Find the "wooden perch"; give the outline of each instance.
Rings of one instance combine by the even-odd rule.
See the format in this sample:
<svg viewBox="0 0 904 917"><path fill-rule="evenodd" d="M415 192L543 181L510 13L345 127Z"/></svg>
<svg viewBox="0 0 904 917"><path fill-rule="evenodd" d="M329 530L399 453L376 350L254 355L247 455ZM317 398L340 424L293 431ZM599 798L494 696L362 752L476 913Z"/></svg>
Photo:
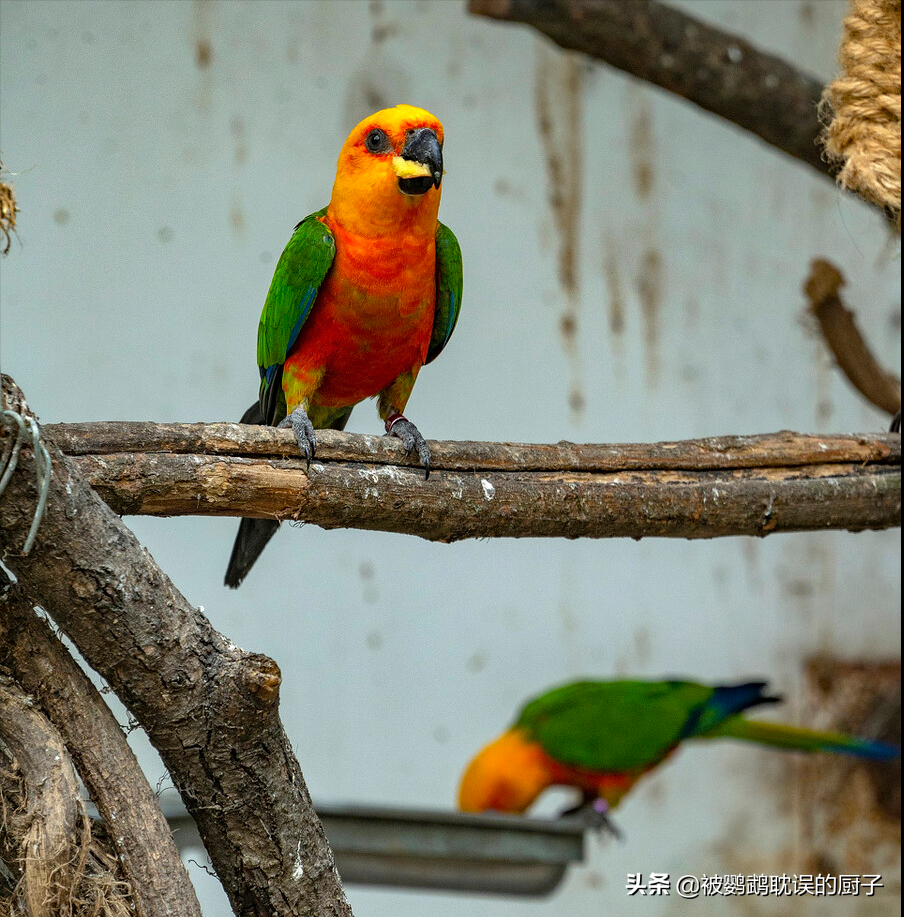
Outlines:
<svg viewBox="0 0 904 917"><path fill-rule="evenodd" d="M213 629L204 615L183 597L118 517L101 501L47 436L53 473L46 509L32 552L21 554L38 497L31 444L23 445L18 465L0 499L0 556L31 601L42 606L73 641L89 664L107 680L152 740L195 821L234 910L241 917L350 917L333 859L278 712L280 670L270 658L238 648ZM9 377L2 376L3 408L29 414L21 392ZM7 427L0 431L0 455L10 436Z"/></svg>
<svg viewBox="0 0 904 917"><path fill-rule="evenodd" d="M760 137L764 141L831 177L833 170L823 159L818 139L822 130L817 111L824 84L778 57L763 52L745 40L654 0L469 0L469 12L493 18L529 24L566 49L579 51L678 95Z"/></svg>
<svg viewBox="0 0 904 917"><path fill-rule="evenodd" d="M809 301L809 310L817 319L824 339L839 367L854 387L871 403L890 414L894 414L901 409L901 383L899 378L881 367L870 350L855 323L854 313L846 308L840 296L840 290L845 284L844 276L833 264L821 259L814 259L804 289Z"/></svg>
<svg viewBox="0 0 904 917"><path fill-rule="evenodd" d="M882 528L900 525L900 438L895 435L809 436L791 433L643 445L549 445L431 442L434 464L428 481L395 439L318 430L318 455L308 470L289 431L234 424L56 424L43 429L71 456L70 461L115 511L122 514L183 515L237 515L298 519L328 528L351 527L406 533L445 542L471 537L627 537L664 536L698 538L732 535L763 535L778 531Z"/></svg>
<svg viewBox="0 0 904 917"><path fill-rule="evenodd" d="M0 604L0 664L10 670L20 685L29 692L59 733L107 829L110 843L131 890L130 899L137 917L201 917L200 906L159 803L114 716L95 687L43 619L39 618L19 587L12 587Z"/></svg>

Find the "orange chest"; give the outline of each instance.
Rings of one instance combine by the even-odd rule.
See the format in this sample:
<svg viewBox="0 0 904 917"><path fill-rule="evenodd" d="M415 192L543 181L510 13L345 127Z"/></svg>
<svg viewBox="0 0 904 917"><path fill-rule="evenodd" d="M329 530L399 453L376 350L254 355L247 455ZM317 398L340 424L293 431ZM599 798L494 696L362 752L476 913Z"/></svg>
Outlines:
<svg viewBox="0 0 904 917"><path fill-rule="evenodd" d="M357 238L333 226L337 253L289 361L303 363L323 369L323 377L314 401L330 405L354 404L383 390L399 376L423 364L432 331L435 297L435 239L406 235L390 240Z"/></svg>
<svg viewBox="0 0 904 917"><path fill-rule="evenodd" d="M336 235L336 257L318 296L316 311L329 313L335 323L356 335L378 334L383 344L388 343L386 336L403 338L432 323L435 294L435 240L406 236L391 240L355 238L338 231Z"/></svg>

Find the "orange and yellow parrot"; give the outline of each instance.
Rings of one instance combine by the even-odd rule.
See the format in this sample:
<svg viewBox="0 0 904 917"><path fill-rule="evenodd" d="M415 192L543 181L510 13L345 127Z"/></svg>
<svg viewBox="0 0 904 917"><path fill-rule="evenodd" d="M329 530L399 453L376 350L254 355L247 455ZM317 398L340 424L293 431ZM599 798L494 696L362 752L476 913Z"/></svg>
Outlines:
<svg viewBox="0 0 904 917"><path fill-rule="evenodd" d="M429 111L401 104L366 117L352 131L341 150L329 206L300 221L279 260L259 322L257 353L260 382L259 400L242 416L242 422L292 427L302 453L310 461L316 449L315 429L343 429L355 404L374 396L387 433L401 438L409 453L415 451L429 475L430 452L422 435L403 413L420 369L441 353L456 326L462 295L462 259L457 239L437 218L443 172L443 126ZM278 526L275 520L242 519L225 578L226 586L238 587Z"/></svg>
<svg viewBox="0 0 904 917"><path fill-rule="evenodd" d="M581 791L584 803L569 812L580 812L592 824L612 828L605 812L616 806L637 781L668 758L684 741L694 739L737 738L788 750L834 753L890 762L900 757L901 748L883 742L745 718L741 712L755 706L774 703L781 699L765 693L765 682L713 686L684 681L622 681L581 681L560 686L526 703L507 732L480 751L464 771L459 790L459 807L466 811L498 810L523 813L545 789L553 785L573 787Z"/></svg>

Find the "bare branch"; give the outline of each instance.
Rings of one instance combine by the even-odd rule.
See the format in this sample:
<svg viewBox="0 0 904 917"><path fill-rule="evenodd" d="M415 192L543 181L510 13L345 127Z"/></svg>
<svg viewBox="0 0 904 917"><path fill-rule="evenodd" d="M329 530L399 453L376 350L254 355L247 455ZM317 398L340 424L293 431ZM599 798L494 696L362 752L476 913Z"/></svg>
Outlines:
<svg viewBox="0 0 904 917"><path fill-rule="evenodd" d="M138 917L200 917L200 907L168 825L153 792L110 709L92 683L44 621L32 611L32 605L18 588L12 588L0 605L0 663L10 670L19 683L34 697L62 737L105 825L111 844L132 891L132 900Z"/></svg>
<svg viewBox="0 0 904 917"><path fill-rule="evenodd" d="M323 430L316 460L307 470L290 432L236 424L170 425L101 423L46 427L73 453L71 461L118 513L165 515L237 515L300 519L326 528L351 527L409 533L432 540L451 541L469 537L641 537L645 536L704 537L829 528L881 528L900 524L900 439L895 436L805 436L788 432L754 437L729 437L674 443L611 445L468 443L431 443L435 466L426 482L421 469L396 464L406 460L400 442ZM183 450L208 449L214 456Z"/></svg>
<svg viewBox="0 0 904 917"><path fill-rule="evenodd" d="M823 159L818 141L821 129L817 111L823 88L821 81L742 39L654 0L469 0L469 12L497 19L530 24L565 49L577 50L678 95L760 137L764 141L831 177L833 170Z"/></svg>
<svg viewBox="0 0 904 917"><path fill-rule="evenodd" d="M577 444L564 441L552 444L463 441L431 441L431 468L452 471L537 471L592 472L655 470L696 470L767 467L791 467L830 462L900 462L900 444L881 436L840 434L808 435L784 431L773 434L712 437L695 440L631 444ZM42 428L67 455L102 455L127 452L191 454L299 458L299 449L291 431L265 426L231 423L166 423L101 421L97 422L46 424ZM416 457L407 457L402 442L395 437L354 434L331 430L317 430L317 460L386 464L421 468Z"/></svg>
<svg viewBox="0 0 904 917"><path fill-rule="evenodd" d="M25 446L0 502L0 541L3 562L34 601L46 609L76 645L89 664L108 681L145 730L161 756L196 823L236 914L242 917L349 917L350 913L330 851L278 713L280 672L269 658L239 649L215 631L201 612L186 601L122 522L93 492L48 438L54 471L45 513L31 554L19 553L31 522L37 491L31 446ZM4 407L25 412L24 399L12 380L3 376ZM0 430L0 454L8 434Z"/></svg>
<svg viewBox="0 0 904 917"><path fill-rule="evenodd" d="M823 336L839 367L854 387L871 403L890 414L894 414L901 409L901 383L899 378L881 368L854 322L854 313L845 307L839 292L846 282L840 271L826 260L814 259L804 289L809 301L809 310L817 319Z"/></svg>

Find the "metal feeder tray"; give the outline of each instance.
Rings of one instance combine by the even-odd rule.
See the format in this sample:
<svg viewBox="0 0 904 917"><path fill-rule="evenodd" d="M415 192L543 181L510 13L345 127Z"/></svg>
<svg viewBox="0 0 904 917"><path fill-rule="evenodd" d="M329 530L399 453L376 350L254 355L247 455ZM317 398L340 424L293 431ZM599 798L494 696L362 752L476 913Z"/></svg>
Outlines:
<svg viewBox="0 0 904 917"><path fill-rule="evenodd" d="M317 806L317 810L344 883L536 897L550 894L561 883L569 864L584 860L584 826L564 820L537 819L499 814L474 814L361 806ZM195 824L182 805L163 805L179 848L202 846Z"/></svg>

